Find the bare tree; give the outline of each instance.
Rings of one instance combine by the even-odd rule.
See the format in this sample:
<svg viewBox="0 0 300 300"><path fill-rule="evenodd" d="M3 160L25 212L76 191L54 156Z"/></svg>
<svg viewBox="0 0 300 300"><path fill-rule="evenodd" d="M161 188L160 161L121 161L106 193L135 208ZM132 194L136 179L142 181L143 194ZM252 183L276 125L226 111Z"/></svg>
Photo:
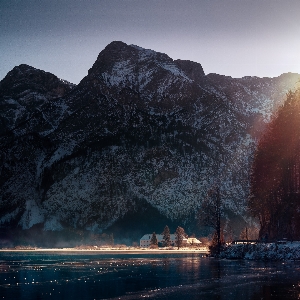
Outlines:
<svg viewBox="0 0 300 300"><path fill-rule="evenodd" d="M242 231L240 235L240 238L247 241L247 243L249 239L248 232L248 227L245 227Z"/></svg>
<svg viewBox="0 0 300 300"><path fill-rule="evenodd" d="M240 238L247 241L250 240L257 240L258 238L259 233L259 229L255 227L251 226L253 227L245 227L242 231L240 235Z"/></svg>
<svg viewBox="0 0 300 300"><path fill-rule="evenodd" d="M223 207L221 199L219 187L212 189L208 192L208 196L203 200L199 211L199 215L198 219L200 225L205 226L212 227L215 231L215 235L216 251L218 255L220 252L222 241L221 221L221 217L223 213Z"/></svg>

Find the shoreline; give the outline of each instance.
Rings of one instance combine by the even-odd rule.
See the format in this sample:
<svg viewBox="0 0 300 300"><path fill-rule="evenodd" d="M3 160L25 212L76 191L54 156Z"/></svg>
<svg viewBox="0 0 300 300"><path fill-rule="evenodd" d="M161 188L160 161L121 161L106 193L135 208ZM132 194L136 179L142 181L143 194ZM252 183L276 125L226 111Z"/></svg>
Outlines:
<svg viewBox="0 0 300 300"><path fill-rule="evenodd" d="M209 254L209 250L204 248L202 249L144 249L146 248L138 249L116 249L108 248L88 249L66 248L31 248L29 249L0 249L0 253L3 252L47 252L51 253L51 252L55 253L60 252L68 252L81 253L86 252L98 254L191 254L195 253L200 254Z"/></svg>

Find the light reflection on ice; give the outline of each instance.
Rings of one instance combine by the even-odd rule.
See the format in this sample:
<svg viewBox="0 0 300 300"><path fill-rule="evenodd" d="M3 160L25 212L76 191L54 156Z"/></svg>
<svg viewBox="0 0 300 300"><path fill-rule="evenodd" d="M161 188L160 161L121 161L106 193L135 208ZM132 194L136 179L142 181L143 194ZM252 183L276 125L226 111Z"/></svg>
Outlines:
<svg viewBox="0 0 300 300"><path fill-rule="evenodd" d="M218 299L255 299L254 296L265 292L263 286L282 283L288 286L287 295L293 295L289 298L277 298L281 299L298 299L291 297L300 293L300 278L299 271L300 263L273 263L220 260L203 258L198 255L178 255L166 256L162 255L153 257L149 255L117 255L113 257L105 255L68 255L50 254L46 255L30 254L19 254L19 256L13 255L2 255L0 267L0 296L6 298L10 295L15 295L14 299L34 299L39 297L45 299L52 297L59 299L81 298L100 299L131 299L141 298L164 299Z"/></svg>

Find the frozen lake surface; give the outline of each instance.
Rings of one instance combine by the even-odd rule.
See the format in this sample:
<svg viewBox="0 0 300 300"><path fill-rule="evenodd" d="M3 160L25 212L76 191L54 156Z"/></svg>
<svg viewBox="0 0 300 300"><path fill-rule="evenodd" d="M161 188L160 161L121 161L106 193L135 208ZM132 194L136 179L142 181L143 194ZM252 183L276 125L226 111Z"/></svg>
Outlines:
<svg viewBox="0 0 300 300"><path fill-rule="evenodd" d="M204 257L200 254L158 254L154 255L140 254L102 254L91 252L78 252L74 253L64 252L59 253L31 252L0 252L0 299L142 299L146 298L155 299L199 299L203 300L218 299L230 300L293 299L300 299L300 262L265 262L234 260L220 260Z"/></svg>

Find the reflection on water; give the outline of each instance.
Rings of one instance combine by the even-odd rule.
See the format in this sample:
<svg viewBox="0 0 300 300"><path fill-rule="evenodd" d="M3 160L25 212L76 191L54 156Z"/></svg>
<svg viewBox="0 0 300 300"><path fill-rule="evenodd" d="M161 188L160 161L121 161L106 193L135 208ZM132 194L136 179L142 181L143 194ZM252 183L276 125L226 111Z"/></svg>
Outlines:
<svg viewBox="0 0 300 300"><path fill-rule="evenodd" d="M0 299L140 299L144 298L157 299L200 299L204 300L216 299L237 300L246 299L256 300L267 299L300 299L300 262L261 262L220 260L205 258L198 254L158 255L108 255L93 253L65 253L19 252L17 253L0 253Z"/></svg>

